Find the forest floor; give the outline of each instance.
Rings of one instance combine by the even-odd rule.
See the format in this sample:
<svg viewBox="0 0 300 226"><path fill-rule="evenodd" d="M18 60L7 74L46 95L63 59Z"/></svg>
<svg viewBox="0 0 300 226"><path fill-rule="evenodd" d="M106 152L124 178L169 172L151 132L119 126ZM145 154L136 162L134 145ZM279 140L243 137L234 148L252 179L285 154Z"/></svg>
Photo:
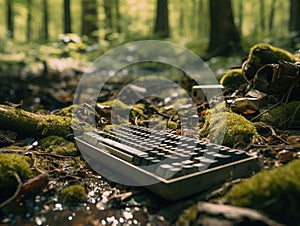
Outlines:
<svg viewBox="0 0 300 226"><path fill-rule="evenodd" d="M175 223L181 213L186 209L199 201L211 201L229 189L233 183L229 183L186 200L175 202L170 202L162 199L142 188L130 187L114 183L101 176L88 166L80 154L65 155L60 152L50 152L45 147L41 138L23 131L14 131L0 126L0 153L21 154L30 158L30 166L34 173L34 182L30 182L24 191L24 183L20 181L16 189L0 196L0 225L56 225L60 224L71 225L147 225L170 225ZM86 69L74 61L73 68L61 69L49 67L47 73L41 76L40 72L25 73L13 70L8 73L1 70L0 104L5 104L17 109L21 108L37 114L48 115L54 115L71 114L61 110L72 105L75 91L80 78L80 74ZM235 140L234 147L258 154L263 168L268 169L286 164L299 157L300 137L299 127L279 129L263 124L255 124L256 128L262 139L257 143L246 143L243 139ZM87 196L75 203L67 203L62 197L62 190L71 185L82 185ZM145 102L146 107L150 107L161 114L160 117L171 117L175 112L171 112L166 103L155 100L154 106ZM104 122L102 126L109 124L109 114L104 107L99 120ZM112 87L106 91L105 95L101 97L103 102L116 93ZM252 114L254 109L248 109L241 111L245 117L252 118L248 114ZM178 125L169 129L175 133L181 134ZM205 109L203 105L198 108L201 115ZM67 142L73 142L72 137L65 137ZM145 121L149 119L146 115ZM18 188L23 186L23 190Z"/></svg>

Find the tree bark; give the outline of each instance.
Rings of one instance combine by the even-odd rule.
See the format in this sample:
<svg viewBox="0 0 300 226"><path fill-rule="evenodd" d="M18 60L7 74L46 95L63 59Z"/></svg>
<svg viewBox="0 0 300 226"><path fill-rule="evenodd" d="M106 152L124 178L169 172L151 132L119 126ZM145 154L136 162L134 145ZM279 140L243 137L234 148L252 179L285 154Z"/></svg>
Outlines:
<svg viewBox="0 0 300 226"><path fill-rule="evenodd" d="M241 51L241 44L240 35L234 23L232 9L230 0L210 0L210 42L206 52L206 58L210 58L214 56L227 56L236 52Z"/></svg>
<svg viewBox="0 0 300 226"><path fill-rule="evenodd" d="M170 35L169 21L168 10L168 0L157 0L156 19L155 21L154 32L155 37L160 38L168 38Z"/></svg>
<svg viewBox="0 0 300 226"><path fill-rule="evenodd" d="M70 4L70 0L64 0L64 33L70 33L72 32L71 25L71 15Z"/></svg>

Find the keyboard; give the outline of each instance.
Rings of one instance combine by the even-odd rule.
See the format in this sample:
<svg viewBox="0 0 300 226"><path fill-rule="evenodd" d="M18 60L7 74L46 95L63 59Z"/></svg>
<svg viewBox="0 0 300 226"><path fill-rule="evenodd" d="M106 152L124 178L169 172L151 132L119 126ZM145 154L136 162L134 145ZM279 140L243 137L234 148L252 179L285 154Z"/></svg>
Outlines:
<svg viewBox="0 0 300 226"><path fill-rule="evenodd" d="M203 192L221 185L225 182L238 178L248 177L260 170L257 157L241 150L229 148L221 145L205 142L193 138L139 126L131 125L120 125L104 131L96 129L92 131L85 132L80 136L76 137L77 144L85 160L101 175L112 181L127 185L142 186L164 198L173 201L181 199Z"/></svg>

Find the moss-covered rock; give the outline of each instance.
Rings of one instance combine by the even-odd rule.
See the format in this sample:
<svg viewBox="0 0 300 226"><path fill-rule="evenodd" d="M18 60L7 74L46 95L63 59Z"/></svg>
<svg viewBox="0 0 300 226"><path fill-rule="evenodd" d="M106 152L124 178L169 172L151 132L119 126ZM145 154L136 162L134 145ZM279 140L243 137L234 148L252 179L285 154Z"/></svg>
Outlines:
<svg viewBox="0 0 300 226"><path fill-rule="evenodd" d="M259 135L258 134L255 127L252 123L242 116L235 113L229 112L214 113L210 111L207 113L204 125L203 126L200 131L200 137L209 136L210 141L219 143L221 138L223 138L223 144L227 146L234 146L234 141L236 136L242 136L243 140L248 143L252 140L253 136Z"/></svg>
<svg viewBox="0 0 300 226"><path fill-rule="evenodd" d="M295 62L296 60L294 56L289 52L285 50L278 48L268 44L263 43L259 43L261 44L254 45L250 50L248 58L243 67L244 71L243 72L247 80L252 80L258 69L262 67L263 65L273 63L278 63L279 60L284 60L290 62Z"/></svg>
<svg viewBox="0 0 300 226"><path fill-rule="evenodd" d="M16 190L16 185L17 187L18 183L16 179L13 175L14 174L11 173L16 172L22 181L31 178L34 174L30 167L30 158L27 157L19 154L15 154L3 153L0 156L0 201L8 197Z"/></svg>
<svg viewBox="0 0 300 226"><path fill-rule="evenodd" d="M227 88L230 88L234 90L238 89L240 86L241 85L246 82L246 81L242 73L242 69L233 69L231 70L230 70L223 75L220 81L220 84Z"/></svg>
<svg viewBox="0 0 300 226"><path fill-rule="evenodd" d="M61 191L59 195L61 201L65 204L70 204L72 205L77 204L82 202L86 202L88 198L84 187L80 185L72 185L67 187L62 190Z"/></svg>
<svg viewBox="0 0 300 226"><path fill-rule="evenodd" d="M284 104L273 109L262 115L260 119L260 121L264 122L273 126L273 127L280 128L292 128L295 124L295 126L299 126L300 118L300 101L294 101L296 102L292 102L285 104Z"/></svg>
<svg viewBox="0 0 300 226"><path fill-rule="evenodd" d="M299 216L300 208L300 160L295 160L284 166L261 172L246 180L236 185L225 195L224 200L233 205L253 208L262 212L274 219L289 225L297 225L300 221L300 214Z"/></svg>
<svg viewBox="0 0 300 226"><path fill-rule="evenodd" d="M73 142L68 141L62 137L56 136L48 136L48 137L41 139L40 142L41 148L46 151L49 152L56 154L67 156L78 156L80 153Z"/></svg>

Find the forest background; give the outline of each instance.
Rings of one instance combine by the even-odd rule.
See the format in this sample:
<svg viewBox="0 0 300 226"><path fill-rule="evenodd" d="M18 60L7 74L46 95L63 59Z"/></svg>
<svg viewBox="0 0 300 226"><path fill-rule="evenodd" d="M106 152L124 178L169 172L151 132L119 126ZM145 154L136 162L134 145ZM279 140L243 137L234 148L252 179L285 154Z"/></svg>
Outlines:
<svg viewBox="0 0 300 226"><path fill-rule="evenodd" d="M67 0L0 0L0 7L2 11L0 18L0 34L2 49L8 39L12 39L18 43L36 43L40 44L59 41L63 37L59 34L73 33L78 35L77 39L73 38L72 43L81 42L73 48L95 50L104 52L118 45L132 41L148 39L165 39L187 47L199 54L208 58L218 55L229 55L233 53L241 53L241 48L245 49L258 42L265 42L289 49L294 50L300 47L299 43L300 23L300 3L296 0L227 0L223 1L215 0L192 0L188 1L172 0L82 0L75 1Z"/></svg>

